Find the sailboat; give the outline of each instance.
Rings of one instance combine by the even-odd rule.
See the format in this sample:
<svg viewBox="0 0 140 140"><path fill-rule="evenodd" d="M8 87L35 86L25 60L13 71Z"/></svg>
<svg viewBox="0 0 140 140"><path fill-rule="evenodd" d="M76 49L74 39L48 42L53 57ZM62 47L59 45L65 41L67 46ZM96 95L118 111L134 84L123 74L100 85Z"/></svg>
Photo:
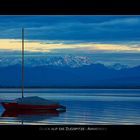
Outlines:
<svg viewBox="0 0 140 140"><path fill-rule="evenodd" d="M66 107L61 105L57 102L56 102L49 100L36 96L34 96L24 97L24 28L22 28L22 97L20 98L14 99L16 100L2 101L1 103L6 110L66 110Z"/></svg>

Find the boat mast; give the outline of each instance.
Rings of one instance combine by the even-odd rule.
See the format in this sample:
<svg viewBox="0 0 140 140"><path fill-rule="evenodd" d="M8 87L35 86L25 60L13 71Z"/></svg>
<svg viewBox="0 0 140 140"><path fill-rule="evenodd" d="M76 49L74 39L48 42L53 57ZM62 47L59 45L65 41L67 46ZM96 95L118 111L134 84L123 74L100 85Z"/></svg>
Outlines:
<svg viewBox="0 0 140 140"><path fill-rule="evenodd" d="M22 98L24 98L24 28L22 28Z"/></svg>

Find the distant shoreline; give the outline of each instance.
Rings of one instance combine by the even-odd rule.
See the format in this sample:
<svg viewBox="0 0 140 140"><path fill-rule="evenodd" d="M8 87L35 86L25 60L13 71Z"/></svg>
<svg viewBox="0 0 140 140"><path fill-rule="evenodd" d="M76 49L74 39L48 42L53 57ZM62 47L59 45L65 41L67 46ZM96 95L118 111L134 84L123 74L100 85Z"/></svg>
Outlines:
<svg viewBox="0 0 140 140"><path fill-rule="evenodd" d="M26 89L96 89L94 90L99 89L111 89L109 90L113 89L111 90L115 89L118 90L116 89L120 90L118 89L140 89L140 87L23 87ZM0 87L0 89L21 89L21 87Z"/></svg>

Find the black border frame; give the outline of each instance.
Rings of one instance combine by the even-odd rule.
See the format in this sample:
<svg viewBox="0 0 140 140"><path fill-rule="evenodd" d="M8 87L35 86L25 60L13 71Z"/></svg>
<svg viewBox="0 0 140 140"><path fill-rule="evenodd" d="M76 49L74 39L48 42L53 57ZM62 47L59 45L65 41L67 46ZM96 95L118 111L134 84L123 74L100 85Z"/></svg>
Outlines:
<svg viewBox="0 0 140 140"><path fill-rule="evenodd" d="M78 2L58 1L45 1L41 0L37 2L37 1L30 0L26 1L26 0L22 1L10 0L9 1L5 0L6 1L0 1L0 15L140 15L140 4L139 2L129 1L119 2L111 1L113 2L107 1L94 1L91 3L87 1L82 2L76 1ZM41 135L47 135L54 136L54 134L58 136L66 135L69 136L73 135L79 136L79 134L82 136L89 136L89 134L95 136L95 132L98 136L100 135L109 134L115 134L116 136L119 134L131 135L132 133L139 134L139 131L140 125L89 125L91 126L85 125L54 125L40 126L42 125L37 126L21 125L20 126L16 125L0 125L0 134L4 134L4 136L9 135L15 135L20 134L22 138L23 135L27 133L27 134L31 134L32 136ZM66 131L66 129L63 130L65 131L59 131L60 126L61 127L73 127L71 128L79 127L83 127L85 128L90 127L97 128L96 130L88 131L84 131L76 130ZM55 127L59 128L57 129L59 130L53 131L51 129ZM46 128L50 128L50 130L47 130ZM105 128L103 129L100 128Z"/></svg>

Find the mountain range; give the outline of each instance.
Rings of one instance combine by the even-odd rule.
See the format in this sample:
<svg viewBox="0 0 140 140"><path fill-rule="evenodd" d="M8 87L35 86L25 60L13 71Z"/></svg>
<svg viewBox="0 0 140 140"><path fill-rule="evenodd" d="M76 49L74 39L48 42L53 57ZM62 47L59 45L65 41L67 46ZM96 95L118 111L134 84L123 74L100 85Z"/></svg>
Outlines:
<svg viewBox="0 0 140 140"><path fill-rule="evenodd" d="M47 65L56 66L63 66L76 67L80 67L85 65L89 65L93 63L94 63L94 61L90 59L90 58L86 56L70 55L54 55L56 56L52 55L29 55L25 56L25 65L28 66L42 66L46 65L49 66ZM10 56L0 57L0 66L7 66L12 65L21 64L21 56L20 58L17 54L17 56L12 56L8 55Z"/></svg>
<svg viewBox="0 0 140 140"><path fill-rule="evenodd" d="M140 88L140 66L134 67L133 68L125 67L120 68L120 66L122 65L116 64L119 65L119 69L116 69L108 67L102 64L88 64L90 65L85 65L78 67L70 67L67 65L60 66L58 65L52 65L32 66L25 66L25 87L66 87L68 88L75 87L83 88L81 87L96 88ZM0 87L21 87L21 65L18 64L10 66L0 67Z"/></svg>
<svg viewBox="0 0 140 140"><path fill-rule="evenodd" d="M74 55L28 55L26 56L25 57L25 66L31 67L46 66L52 66L65 67L63 66L74 68L82 67L83 66L87 66L93 64L101 63L102 62L98 62L93 59L93 56ZM18 55L12 56L14 55L7 55L5 56L0 56L0 67L11 66L16 65L20 65L21 63L21 57ZM106 66L110 68L118 70L126 68L128 68L128 65L126 65L118 63L112 63L114 64L106 65Z"/></svg>

